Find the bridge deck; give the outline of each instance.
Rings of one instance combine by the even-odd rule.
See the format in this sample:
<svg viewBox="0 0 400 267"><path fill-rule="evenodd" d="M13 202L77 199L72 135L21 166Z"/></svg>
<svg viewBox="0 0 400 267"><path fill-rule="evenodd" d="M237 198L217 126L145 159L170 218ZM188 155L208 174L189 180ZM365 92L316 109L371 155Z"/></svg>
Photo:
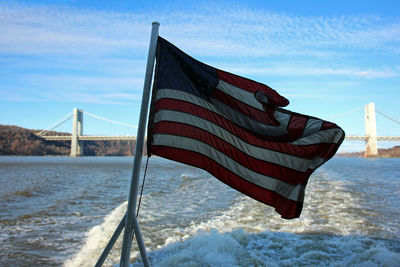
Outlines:
<svg viewBox="0 0 400 267"><path fill-rule="evenodd" d="M116 140L123 141L135 141L137 137L133 136L79 136L79 140L86 141L118 141ZM69 141L71 140L71 136L40 136L46 140L55 141Z"/></svg>
<svg viewBox="0 0 400 267"><path fill-rule="evenodd" d="M398 136L377 136L377 140L380 141L400 141L400 137ZM363 136L347 135L346 137L345 135L345 140L352 140L365 141L369 138L367 136Z"/></svg>
<svg viewBox="0 0 400 267"><path fill-rule="evenodd" d="M135 141L137 137L133 136L79 136L79 140L88 141L94 140L103 141L119 140L124 141ZM67 141L71 140L71 136L40 136L46 140L57 141ZM398 136L378 136L377 139L379 141L400 141L400 137ZM366 141L368 137L364 136L347 135L344 140L349 140Z"/></svg>

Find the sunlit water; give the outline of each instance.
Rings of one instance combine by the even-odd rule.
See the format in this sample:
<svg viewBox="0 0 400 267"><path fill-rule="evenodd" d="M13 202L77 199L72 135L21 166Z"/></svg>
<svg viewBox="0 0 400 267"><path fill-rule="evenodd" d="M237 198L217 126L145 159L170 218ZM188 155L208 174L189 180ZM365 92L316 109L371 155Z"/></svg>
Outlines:
<svg viewBox="0 0 400 267"><path fill-rule="evenodd" d="M334 158L313 174L307 187L304 209L300 219L283 220L272 208L256 202L229 188L204 171L160 158L155 157L150 160L139 217L140 225L152 266L374 266L400 266L400 159ZM101 157L68 158L64 157L0 157L0 266L93 266L125 212L131 174L132 158ZM112 266L119 262L122 239L120 237L106 261L105 266ZM134 266L142 266L135 242L130 256Z"/></svg>

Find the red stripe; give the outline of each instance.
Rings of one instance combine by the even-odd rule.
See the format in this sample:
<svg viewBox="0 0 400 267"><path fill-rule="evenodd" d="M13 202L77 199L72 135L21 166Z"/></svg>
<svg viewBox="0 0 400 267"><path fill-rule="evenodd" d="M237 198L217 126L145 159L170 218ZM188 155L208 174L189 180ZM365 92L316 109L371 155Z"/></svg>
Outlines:
<svg viewBox="0 0 400 267"><path fill-rule="evenodd" d="M289 101L285 98L277 93L276 91L264 84L259 83L255 81L242 77L220 70L216 70L217 74L220 79L244 90L254 93L257 91L261 91L265 93L268 97L269 102L273 105L284 107L288 105Z"/></svg>
<svg viewBox="0 0 400 267"><path fill-rule="evenodd" d="M274 117L270 117L270 114L248 105L219 90L215 89L211 95L212 98L214 98L223 103L242 113L250 118L265 124L270 125L278 126L280 125Z"/></svg>
<svg viewBox="0 0 400 267"><path fill-rule="evenodd" d="M298 146L283 142L277 142L267 141L260 138L237 126L227 119L213 112L199 106L183 101L171 99L161 99L156 102L155 112L164 109L172 110L192 114L209 121L223 128L235 136L244 141L255 146L303 158L310 159L323 155L328 147L332 146L332 144L319 144L304 146Z"/></svg>
<svg viewBox="0 0 400 267"><path fill-rule="evenodd" d="M301 184L306 185L309 177L314 170L313 169L309 169L304 172L297 171L278 164L276 164L255 158L250 155L246 154L229 143L213 135L202 129L185 124L169 122L160 122L154 125L154 132L158 134L168 134L187 137L200 141L211 146L234 160L243 166L256 172L262 175L269 176L294 185Z"/></svg>
<svg viewBox="0 0 400 267"><path fill-rule="evenodd" d="M289 134L289 138L292 140L296 140L300 138L301 138L308 120L308 117L302 116L297 115L299 114L292 114L287 128Z"/></svg>
<svg viewBox="0 0 400 267"><path fill-rule="evenodd" d="M330 122L324 121L322 126L321 129L321 130L325 130L333 128L337 128L339 127L335 124Z"/></svg>
<svg viewBox="0 0 400 267"><path fill-rule="evenodd" d="M239 191L263 203L274 207L275 209L283 218L290 219L299 217L303 203L287 199L276 193L258 186L245 180L218 164L214 161L203 155L192 151L162 146L151 146L151 152L156 155L176 161L198 167L205 170L226 184Z"/></svg>

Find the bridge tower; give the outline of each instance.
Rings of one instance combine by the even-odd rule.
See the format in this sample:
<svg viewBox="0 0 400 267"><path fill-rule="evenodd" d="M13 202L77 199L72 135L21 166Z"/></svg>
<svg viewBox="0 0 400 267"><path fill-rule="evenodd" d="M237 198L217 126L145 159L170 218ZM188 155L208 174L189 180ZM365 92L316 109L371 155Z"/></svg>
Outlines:
<svg viewBox="0 0 400 267"><path fill-rule="evenodd" d="M366 147L365 156L368 157L377 157L378 155L377 133L376 125L375 110L375 104L371 102L365 106L365 123L366 143Z"/></svg>
<svg viewBox="0 0 400 267"><path fill-rule="evenodd" d="M79 136L83 135L83 111L79 109L75 108L73 110L72 137L71 135L71 149L70 156L72 157L83 156L83 146L82 141L79 140Z"/></svg>

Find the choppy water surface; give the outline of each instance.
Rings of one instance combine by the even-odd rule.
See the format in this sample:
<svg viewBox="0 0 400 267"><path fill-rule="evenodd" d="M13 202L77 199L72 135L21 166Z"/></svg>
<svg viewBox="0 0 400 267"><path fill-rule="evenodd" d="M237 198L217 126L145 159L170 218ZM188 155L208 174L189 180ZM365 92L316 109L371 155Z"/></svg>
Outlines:
<svg viewBox="0 0 400 267"><path fill-rule="evenodd" d="M334 158L313 174L307 187L304 209L300 219L284 220L269 207L259 203L229 188L208 174L201 170L163 159L155 157L150 160L139 219L144 240L148 249L151 263L155 266L312 266L322 265L333 266L400 266L400 159ZM125 212L131 174L132 158L100 157L69 158L64 157L0 157L0 266L93 266ZM118 263L122 241L121 237L104 265L111 266ZM141 266L140 259L134 242L131 257L134 266Z"/></svg>

